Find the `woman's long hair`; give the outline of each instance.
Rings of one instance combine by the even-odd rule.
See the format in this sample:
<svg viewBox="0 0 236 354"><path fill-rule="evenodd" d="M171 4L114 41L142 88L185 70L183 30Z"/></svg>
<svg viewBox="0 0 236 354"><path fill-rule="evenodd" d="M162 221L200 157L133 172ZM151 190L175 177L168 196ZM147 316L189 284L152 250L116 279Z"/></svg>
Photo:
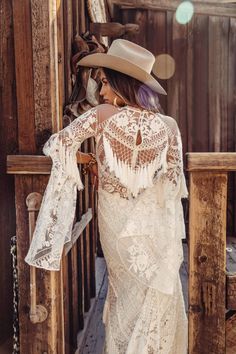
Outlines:
<svg viewBox="0 0 236 354"><path fill-rule="evenodd" d="M158 94L146 85L138 80L125 74L116 71L108 68L103 68L106 77L113 91L127 104L133 106L137 106L141 108L155 112L160 112L160 105L159 101Z"/></svg>

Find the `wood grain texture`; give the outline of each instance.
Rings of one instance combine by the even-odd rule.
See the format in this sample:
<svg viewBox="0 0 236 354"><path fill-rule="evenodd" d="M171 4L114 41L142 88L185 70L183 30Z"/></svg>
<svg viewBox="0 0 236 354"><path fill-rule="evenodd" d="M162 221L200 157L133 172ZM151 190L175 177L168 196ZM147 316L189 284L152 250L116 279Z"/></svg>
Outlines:
<svg viewBox="0 0 236 354"><path fill-rule="evenodd" d="M227 123L227 110L225 110L225 97L227 97L227 84L225 83L226 77L223 73L227 72L228 62L227 50L225 47L227 43L227 40L223 30L228 27L228 22L221 18L213 16L209 16L209 83L208 87L209 91L209 130L212 132L209 137L209 151L224 151L223 149L221 136L226 133L224 128ZM223 58L226 54L227 58Z"/></svg>
<svg viewBox="0 0 236 354"><path fill-rule="evenodd" d="M234 310L236 310L236 271L235 273L229 274L227 274L226 283L226 305L227 309Z"/></svg>
<svg viewBox="0 0 236 354"><path fill-rule="evenodd" d="M193 86L192 99L193 111L192 130L189 134L192 140L192 150L189 151L205 152L209 151L209 135L212 135L213 131L209 129L208 95L208 72L211 68L208 68L208 41L210 40L207 35L208 31L208 25L209 17L206 15L195 15L192 22L193 50L192 72Z"/></svg>
<svg viewBox="0 0 236 354"><path fill-rule="evenodd" d="M63 113L63 109L65 101L65 60L67 60L67 56L65 59L64 46L64 31L66 30L64 27L63 5L63 0L57 0L57 35L58 57L58 80L59 102L58 107L59 113L59 117L58 128L59 130L63 128L62 121Z"/></svg>
<svg viewBox="0 0 236 354"><path fill-rule="evenodd" d="M118 5L122 8L126 9L128 8L132 9L133 8L164 10L163 9L170 11L175 11L180 3L179 0L124 0L112 0L111 3ZM199 1L193 0L195 14L209 14L221 17L221 16L236 17L236 10L234 4L220 4L217 0L211 1Z"/></svg>
<svg viewBox="0 0 236 354"><path fill-rule="evenodd" d="M51 91L50 86L51 82L50 65L50 37L49 33L50 29L49 16L49 3L46 1L33 1L31 3L32 33L32 42L33 64L33 72L34 78L33 82L34 88L35 122L35 132L38 137L38 145L40 144L42 131L47 128L52 133L51 104L51 96L50 98Z"/></svg>
<svg viewBox="0 0 236 354"><path fill-rule="evenodd" d="M225 354L225 272L226 262L225 258L226 236L226 211L227 189L227 173L193 172L190 175L190 225L189 266L189 353L192 354Z"/></svg>
<svg viewBox="0 0 236 354"><path fill-rule="evenodd" d="M134 9L130 10L123 10L122 13L122 22L123 24L132 23L136 24L140 27L138 32L131 33L127 33L123 38L131 41L145 47L147 46L147 40L146 36L147 30L147 12L146 10L138 9Z"/></svg>
<svg viewBox="0 0 236 354"><path fill-rule="evenodd" d="M8 345L10 348L9 354L12 352L12 326L13 310L12 303L13 299L12 272L12 264L10 252L11 237L15 236L15 214L14 191L14 177L6 175L6 158L7 154L16 153L18 148L17 133L17 110L15 79L14 54L13 22L12 3L6 0L0 1L0 11L1 15L0 26L0 51L1 55L0 66L0 187L0 245L1 252L0 265L0 286L1 290L0 313L0 344L8 340ZM6 344L6 353L8 353Z"/></svg>
<svg viewBox="0 0 236 354"><path fill-rule="evenodd" d="M153 54L157 59L158 55L167 53L166 42L166 12L147 10L147 21L148 23L146 35L147 35L147 47ZM167 112L167 100L168 98L164 95L159 95L159 99L161 107L164 112ZM157 79L166 91L167 89L167 85L166 80Z"/></svg>
<svg viewBox="0 0 236 354"><path fill-rule="evenodd" d="M236 335L236 314L233 314L226 322L226 354L235 354L236 350L236 339L235 341Z"/></svg>
<svg viewBox="0 0 236 354"><path fill-rule="evenodd" d="M14 47L16 78L17 107L18 127L18 134L19 152L27 154L31 153L35 153L36 149L35 137L34 133L35 123L34 89L33 58L32 38L31 17L31 0L21 1L13 1L13 13L14 35ZM27 70L22 70L23 67Z"/></svg>
<svg viewBox="0 0 236 354"><path fill-rule="evenodd" d="M50 174L51 169L52 165L52 161L50 157L45 156L31 155L8 155L7 158L7 173L10 174ZM80 156L81 156L79 152L77 154L77 159L78 163L82 161ZM85 158L84 161L86 162Z"/></svg>
<svg viewBox="0 0 236 354"><path fill-rule="evenodd" d="M65 76L64 80L65 86L65 103L67 103L71 94L72 90L72 74L71 70L70 59L72 56L72 52L73 30L73 15L72 10L73 12L72 0L66 0L68 1L63 1L63 12L64 26L65 30L64 31L64 46L65 68L65 73L64 71Z"/></svg>
<svg viewBox="0 0 236 354"><path fill-rule="evenodd" d="M187 156L187 170L190 171L202 171L206 170L225 171L236 171L236 153L219 153L215 152L213 153L188 153Z"/></svg>

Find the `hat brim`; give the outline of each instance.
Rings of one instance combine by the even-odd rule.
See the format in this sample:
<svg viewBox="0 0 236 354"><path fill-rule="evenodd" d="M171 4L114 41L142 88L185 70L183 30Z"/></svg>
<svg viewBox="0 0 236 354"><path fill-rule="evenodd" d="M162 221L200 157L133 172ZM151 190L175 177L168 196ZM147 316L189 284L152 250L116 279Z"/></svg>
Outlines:
<svg viewBox="0 0 236 354"><path fill-rule="evenodd" d="M119 57L108 54L100 53L97 53L88 55L80 60L77 65L81 66L92 67L103 67L115 70L135 78L143 83L149 87L154 91L160 94L167 95L166 91L164 89L154 77L150 74L143 70L138 66L134 64L129 61Z"/></svg>

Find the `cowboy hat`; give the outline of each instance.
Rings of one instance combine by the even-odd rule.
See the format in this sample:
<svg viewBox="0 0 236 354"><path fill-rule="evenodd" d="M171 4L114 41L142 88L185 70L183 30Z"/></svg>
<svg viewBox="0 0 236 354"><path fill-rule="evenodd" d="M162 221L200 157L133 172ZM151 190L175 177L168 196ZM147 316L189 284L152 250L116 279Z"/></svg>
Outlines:
<svg viewBox="0 0 236 354"><path fill-rule="evenodd" d="M112 43L107 53L97 53L88 55L80 60L77 65L81 66L96 67L103 67L115 70L130 76L142 82L149 87L154 91L158 93L166 95L167 94L165 90L151 74L151 72L155 59L154 55L146 49L134 43L127 40L121 39L115 39Z"/></svg>

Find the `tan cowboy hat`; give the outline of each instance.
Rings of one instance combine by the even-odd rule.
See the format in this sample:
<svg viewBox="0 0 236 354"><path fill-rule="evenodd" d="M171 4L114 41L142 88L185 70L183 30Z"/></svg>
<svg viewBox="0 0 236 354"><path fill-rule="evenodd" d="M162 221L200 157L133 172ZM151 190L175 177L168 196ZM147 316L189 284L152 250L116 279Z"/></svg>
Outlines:
<svg viewBox="0 0 236 354"><path fill-rule="evenodd" d="M165 90L151 74L151 72L155 59L154 55L146 49L134 43L127 40L122 39L118 39L113 41L107 53L97 53L88 55L81 60L76 64L81 66L96 67L102 67L109 68L128 75L135 78L143 83L149 87L154 91L158 93L166 95L167 94Z"/></svg>

